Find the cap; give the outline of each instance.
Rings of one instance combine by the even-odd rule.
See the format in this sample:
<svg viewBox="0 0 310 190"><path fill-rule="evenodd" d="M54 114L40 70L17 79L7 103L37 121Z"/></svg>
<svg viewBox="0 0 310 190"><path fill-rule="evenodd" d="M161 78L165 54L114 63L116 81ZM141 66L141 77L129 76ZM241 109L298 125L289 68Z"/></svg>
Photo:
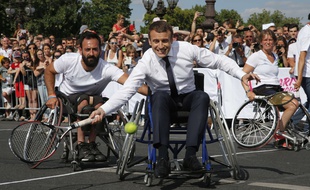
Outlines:
<svg viewBox="0 0 310 190"><path fill-rule="evenodd" d="M80 27L80 31L79 34L82 34L84 30L85 30L89 27L87 25L83 25Z"/></svg>
<svg viewBox="0 0 310 190"><path fill-rule="evenodd" d="M21 58L21 52L17 50L18 51L14 51L12 55L14 59L15 58Z"/></svg>
<svg viewBox="0 0 310 190"><path fill-rule="evenodd" d="M159 21L160 21L160 18L159 17L155 17L154 19L153 17L152 23Z"/></svg>
<svg viewBox="0 0 310 190"><path fill-rule="evenodd" d="M276 26L275 25L274 23L266 23L268 24L263 24L262 27L263 30L265 30L272 26Z"/></svg>

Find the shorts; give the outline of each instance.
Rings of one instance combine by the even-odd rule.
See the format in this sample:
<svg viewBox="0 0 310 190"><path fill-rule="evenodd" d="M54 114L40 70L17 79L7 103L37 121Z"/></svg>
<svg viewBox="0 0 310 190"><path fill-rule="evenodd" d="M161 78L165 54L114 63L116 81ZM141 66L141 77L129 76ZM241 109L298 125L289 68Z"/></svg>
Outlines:
<svg viewBox="0 0 310 190"><path fill-rule="evenodd" d="M29 85L25 84L24 87L25 92L27 90L29 90Z"/></svg>
<svg viewBox="0 0 310 190"><path fill-rule="evenodd" d="M255 88L253 88L253 92L257 95L271 95L277 92L279 92L283 91L282 87L279 85L271 85L265 84L260 86L259 86Z"/></svg>
<svg viewBox="0 0 310 190"><path fill-rule="evenodd" d="M15 88L15 94L17 98L24 97L25 97L24 85L22 81L18 81L20 82L17 82L14 84Z"/></svg>
<svg viewBox="0 0 310 190"><path fill-rule="evenodd" d="M11 95L13 91L14 91L16 90L12 87L6 87L2 89L2 93L6 93L7 95Z"/></svg>
<svg viewBox="0 0 310 190"><path fill-rule="evenodd" d="M108 100L98 95L88 95L80 93L76 93L78 94L75 94L67 96L67 97L71 104L73 108L75 113L77 113L77 107L83 100L87 100L89 102L90 106L92 106L94 107L99 104L102 104ZM89 97L92 97L93 100L89 100L92 99ZM90 102L91 101L93 102Z"/></svg>

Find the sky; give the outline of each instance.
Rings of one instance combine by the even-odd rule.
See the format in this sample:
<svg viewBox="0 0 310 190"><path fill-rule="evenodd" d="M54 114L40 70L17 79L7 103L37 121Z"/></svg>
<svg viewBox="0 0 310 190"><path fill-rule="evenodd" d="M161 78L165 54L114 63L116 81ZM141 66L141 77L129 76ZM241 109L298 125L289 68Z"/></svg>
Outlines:
<svg viewBox="0 0 310 190"><path fill-rule="evenodd" d="M254 13L261 13L263 9L273 12L274 10L278 10L282 12L287 17L298 17L302 18L301 22L303 25L307 23L308 19L308 15L310 12L310 4L309 0L216 0L215 9L218 13L222 9L226 9L230 10L233 9L237 11L241 16L245 22L246 22L250 15ZM132 13L130 21L135 21L136 28L139 32L140 25L144 26L144 23L142 21L146 10L143 5L142 0L133 0L129 7L132 9ZM206 5L205 0L179 0L178 5L176 5L182 9L190 9L196 5ZM158 0L154 0L153 9L157 4ZM167 8L168 4L167 1L163 0Z"/></svg>

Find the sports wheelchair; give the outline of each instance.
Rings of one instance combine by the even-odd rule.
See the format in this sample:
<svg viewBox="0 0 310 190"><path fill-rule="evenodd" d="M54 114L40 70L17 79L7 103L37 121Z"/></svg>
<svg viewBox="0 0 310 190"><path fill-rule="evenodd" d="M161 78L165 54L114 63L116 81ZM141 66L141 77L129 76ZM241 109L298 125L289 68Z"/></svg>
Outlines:
<svg viewBox="0 0 310 190"><path fill-rule="evenodd" d="M197 177L199 178L203 176L203 181L208 185L212 185L211 174L213 173L226 171L235 179L240 178L240 168L237 159L235 148L227 124L220 107L217 103L211 100L209 110L209 119L205 126L205 134L202 140L202 152L201 154L204 170L195 172L184 171L181 164L178 159L178 155L182 150L186 144L184 137L186 133L186 124L189 113L190 112L182 111L175 112L172 117L172 123L174 127L170 127L170 134L169 149L173 155L173 159L170 160L172 168L170 176L179 175L187 177ZM154 175L154 169L156 166L156 150L152 144L153 125L152 121L151 104L151 95L149 95L146 100L145 119L146 119L144 127L140 137L136 134L127 134L118 163L116 173L119 177L120 180L124 180L126 175L125 172L146 172L144 179L146 186L151 186ZM148 155L145 157L135 159L134 157L129 159L132 149L135 145L135 143L142 143L148 145ZM207 149L207 144L213 144L213 143L217 144L216 151L220 151L220 156L216 158L209 155ZM204 75L200 73L195 73L196 88L203 89L203 81ZM139 167L141 162L146 162L147 163L146 170L137 170L135 166ZM175 135L175 138L171 139L171 135ZM215 163L215 165L211 164L211 161Z"/></svg>
<svg viewBox="0 0 310 190"><path fill-rule="evenodd" d="M232 125L232 134L237 144L241 147L251 149L257 149L261 148L269 143L273 138L275 134L277 134L284 137L286 144L291 146L291 148L298 152L301 148L305 148L306 150L310 150L310 132L304 132L304 126L310 126L310 115L306 107L300 102L299 107L299 111L303 113L304 118L300 118L299 124L293 124L292 120L288 124L286 128L286 132L280 132L278 129L278 124L280 117L280 112L283 111L282 108L268 100L268 99L277 97L275 96L280 93L276 93L268 96L258 96L252 101L246 101L238 110L233 120ZM295 98L294 94L287 92L280 92L281 94ZM275 142L275 146L277 147L277 142ZM293 99L289 99L290 102Z"/></svg>
<svg viewBox="0 0 310 190"><path fill-rule="evenodd" d="M125 133L123 128L125 124L129 121L128 116L122 109L119 109L116 114L120 116L120 124L111 126L109 125L109 121L113 120L112 116L108 116L103 120L102 125L104 126L96 127L97 132L97 136L103 141L107 148L107 153L105 154L110 162L111 160L111 152L114 156L115 160L118 160L124 141L125 137ZM50 124L60 126L64 120L66 115L68 119L69 125L73 122L78 118L83 119L87 118L94 109L92 106L87 106L83 108L82 114L75 113L73 108L68 99L65 95L58 91L56 94L56 98L58 99L59 105L54 108L56 109L50 109L45 105L42 106L38 112L35 120L50 123ZM78 159L77 152L74 145L77 140L77 135L75 131L73 132L69 132L69 135L65 138L64 143L64 149L60 159L64 162L71 160L71 164L74 171L83 169L85 163L84 163ZM70 152L72 157L71 159L69 158ZM134 112L136 111L137 107L136 105ZM87 135L87 131L85 134Z"/></svg>

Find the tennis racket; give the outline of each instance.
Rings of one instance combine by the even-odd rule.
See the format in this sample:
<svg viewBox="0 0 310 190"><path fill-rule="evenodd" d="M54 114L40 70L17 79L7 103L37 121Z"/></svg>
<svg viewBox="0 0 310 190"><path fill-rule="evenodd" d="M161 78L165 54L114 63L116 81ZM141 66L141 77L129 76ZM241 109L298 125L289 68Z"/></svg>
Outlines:
<svg viewBox="0 0 310 190"><path fill-rule="evenodd" d="M61 140L72 130L92 123L92 119L89 118L75 123L69 126L55 126L51 124L47 123L43 123L38 121L23 123L14 128L9 139L9 146L14 155L20 159L20 160L33 165L32 168L36 167L43 161L47 159L53 155L57 149L59 145Z"/></svg>
<svg viewBox="0 0 310 190"><path fill-rule="evenodd" d="M295 97L293 93L291 92L284 91L282 92L278 92L274 94L266 96L262 96L258 95L255 96L255 99L262 99L267 100L268 104L278 106L284 105L288 103Z"/></svg>

